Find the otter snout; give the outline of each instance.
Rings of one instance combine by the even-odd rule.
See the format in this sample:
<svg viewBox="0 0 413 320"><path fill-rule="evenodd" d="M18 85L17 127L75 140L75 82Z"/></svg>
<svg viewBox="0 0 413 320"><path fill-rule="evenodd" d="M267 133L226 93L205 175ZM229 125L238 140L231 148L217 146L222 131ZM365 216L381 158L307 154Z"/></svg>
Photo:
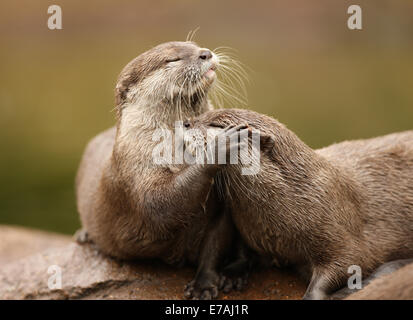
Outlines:
<svg viewBox="0 0 413 320"><path fill-rule="evenodd" d="M216 76L215 72L217 68L218 62L217 58L209 49L203 48L201 48L199 54L199 59L203 60L203 64L204 66L202 67L203 71L203 76L211 83L215 80Z"/></svg>

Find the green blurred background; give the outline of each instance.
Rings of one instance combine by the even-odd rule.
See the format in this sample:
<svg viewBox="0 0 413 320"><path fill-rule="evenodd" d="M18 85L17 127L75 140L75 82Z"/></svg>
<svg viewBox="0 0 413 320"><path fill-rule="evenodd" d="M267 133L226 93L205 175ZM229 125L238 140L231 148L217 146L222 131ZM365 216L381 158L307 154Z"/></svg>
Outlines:
<svg viewBox="0 0 413 320"><path fill-rule="evenodd" d="M118 73L128 61L154 45L171 40L184 40L190 30L200 27L195 39L201 45L212 49L221 46L236 48L240 60L249 67L248 104L250 108L274 116L287 125L312 147L317 148L345 139L365 138L413 128L413 0L330 1L287 0L279 1L116 1L85 1L1 0L0 15L0 146L2 153L0 160L0 224L17 224L72 234L79 226L74 197L74 178L83 149L90 138L114 123L113 90ZM363 31L350 31L347 27L347 7L357 3L363 8ZM47 7L53 4L61 5L63 13L63 30L50 31L47 27Z"/></svg>

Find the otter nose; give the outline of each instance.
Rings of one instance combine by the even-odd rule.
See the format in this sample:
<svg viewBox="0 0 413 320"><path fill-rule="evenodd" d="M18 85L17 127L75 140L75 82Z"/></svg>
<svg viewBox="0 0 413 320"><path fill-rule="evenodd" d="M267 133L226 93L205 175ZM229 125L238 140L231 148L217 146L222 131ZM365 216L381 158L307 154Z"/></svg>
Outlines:
<svg viewBox="0 0 413 320"><path fill-rule="evenodd" d="M191 125L189 120L187 120L183 122L183 126L186 128L190 128Z"/></svg>
<svg viewBox="0 0 413 320"><path fill-rule="evenodd" d="M200 52L199 58L203 60L207 60L212 58L212 54L210 50L206 49L202 49Z"/></svg>

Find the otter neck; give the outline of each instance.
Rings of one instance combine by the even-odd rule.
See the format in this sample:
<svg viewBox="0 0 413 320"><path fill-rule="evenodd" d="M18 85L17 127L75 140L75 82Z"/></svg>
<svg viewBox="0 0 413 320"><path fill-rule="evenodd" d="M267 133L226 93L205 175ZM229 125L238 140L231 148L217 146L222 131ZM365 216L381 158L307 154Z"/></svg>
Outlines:
<svg viewBox="0 0 413 320"><path fill-rule="evenodd" d="M137 104L125 105L121 111L117 126L117 132L112 157L112 161L118 171L127 176L139 176L143 167L147 166L153 166L152 154L153 148L160 142L152 140L156 129L162 129L174 130L177 121L180 121L200 115L202 113L212 109L212 107L206 98L195 105L190 105L184 104L176 105L172 105L166 101L161 101L156 104L150 104L142 100ZM128 168L125 172L123 168Z"/></svg>
<svg viewBox="0 0 413 320"><path fill-rule="evenodd" d="M171 100L164 99L156 103L142 99L135 103L124 106L120 116L118 130L121 129L123 131L133 130L134 127L139 128L155 129L160 128L170 128L174 127L176 121L183 121L190 118L196 117L205 112L213 109L206 96L203 100L188 100L184 98Z"/></svg>

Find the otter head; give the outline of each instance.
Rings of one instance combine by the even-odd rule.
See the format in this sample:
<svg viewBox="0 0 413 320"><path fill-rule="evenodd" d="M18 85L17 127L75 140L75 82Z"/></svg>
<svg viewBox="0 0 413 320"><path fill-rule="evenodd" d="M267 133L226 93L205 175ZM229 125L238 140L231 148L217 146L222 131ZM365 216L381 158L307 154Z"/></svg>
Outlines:
<svg viewBox="0 0 413 320"><path fill-rule="evenodd" d="M184 130L184 139L185 147L193 154L195 149L200 146L211 142L218 135L223 133L228 134L228 129L239 127L243 129L249 128L244 133L248 132L247 137L251 138L253 131L260 143L255 146L265 152L272 150L275 144L275 136L272 131L284 132L284 128L276 120L249 110L241 109L222 109L220 110L212 110L204 113L194 118L186 120L183 124Z"/></svg>
<svg viewBox="0 0 413 320"><path fill-rule="evenodd" d="M116 104L119 111L131 105L136 105L140 107L160 105L160 104L171 107L175 106L181 108L180 113L184 107L195 107L205 100L209 89L213 83L216 77L215 71L218 65L218 58L212 51L198 46L193 42L168 42L157 46L145 52L133 60L124 68L119 77L115 92L116 96Z"/></svg>
<svg viewBox="0 0 413 320"><path fill-rule="evenodd" d="M184 134L184 142L186 149L187 147L192 154L194 152L193 148L201 145L205 145L210 142L218 135L227 127L233 123L227 119L228 110L223 109L219 110L212 110L202 114L195 118L187 119L183 122Z"/></svg>
<svg viewBox="0 0 413 320"><path fill-rule="evenodd" d="M212 110L208 112L202 114L194 118L187 119L183 124L185 131L192 130L198 131L205 135L210 131L210 135L214 136L222 132L226 128L230 126L235 126L241 124L248 124L248 117L243 116L244 110L238 109L219 109L217 110Z"/></svg>

